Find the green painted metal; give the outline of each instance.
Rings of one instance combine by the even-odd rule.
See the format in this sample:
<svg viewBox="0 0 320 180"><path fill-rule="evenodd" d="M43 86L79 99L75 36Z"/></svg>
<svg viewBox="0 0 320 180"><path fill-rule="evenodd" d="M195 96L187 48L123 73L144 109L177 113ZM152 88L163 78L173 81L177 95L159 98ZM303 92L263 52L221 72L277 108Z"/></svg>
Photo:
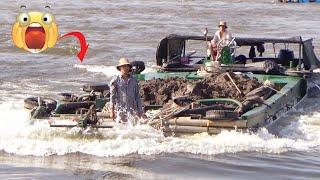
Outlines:
<svg viewBox="0 0 320 180"><path fill-rule="evenodd" d="M148 72L150 73L135 74L134 76L137 80L142 81L154 79L163 79L173 77L181 78L185 78L191 73L189 72Z"/></svg>
<svg viewBox="0 0 320 180"><path fill-rule="evenodd" d="M215 102L219 103L218 102L230 104L234 104L240 106L242 106L241 102L238 101L233 99L227 98L211 98L209 99L200 99L195 102L203 103L210 102ZM162 105L148 105L144 107L147 109L159 109L163 107Z"/></svg>
<svg viewBox="0 0 320 180"><path fill-rule="evenodd" d="M57 105L55 110L53 111L58 112L58 113L56 114L60 114L59 111L60 112L63 107L65 102L61 101L57 101Z"/></svg>
<svg viewBox="0 0 320 180"><path fill-rule="evenodd" d="M97 100L96 98L95 105L98 109L103 109L105 105L107 102L108 101L104 98L98 98Z"/></svg>
<svg viewBox="0 0 320 180"><path fill-rule="evenodd" d="M150 73L140 74L135 74L134 76L138 81L142 81L154 79L163 79L173 77L178 78L182 78L186 79L191 80L201 79L205 77L200 75L199 75L195 72L148 72Z"/></svg>
<svg viewBox="0 0 320 180"><path fill-rule="evenodd" d="M242 106L242 103L234 99L226 98L214 98L210 99L201 99L196 101L201 103L210 102L217 102L228 103L232 103L238 105L239 107Z"/></svg>
<svg viewBox="0 0 320 180"><path fill-rule="evenodd" d="M266 82L264 81L268 80L275 83L282 84L286 84L292 82L294 83L300 80L301 79L302 79L301 77L293 76L287 76L275 75L271 75L255 74L246 74L250 77L254 77L256 78L261 82Z"/></svg>
<svg viewBox="0 0 320 180"><path fill-rule="evenodd" d="M211 59L207 59L203 61L203 65L206 66L210 66L212 61Z"/></svg>
<svg viewBox="0 0 320 180"><path fill-rule="evenodd" d="M290 108L288 107L293 106L298 102L305 96L307 87L306 84L306 80L302 78L281 76L283 77L281 78L275 78L272 80L279 80L276 82L280 82L282 83L286 82L284 87L281 89L280 93L275 94L264 102L266 105L262 105L251 110L247 112L241 116L241 119L249 121L248 122L248 126L251 127L256 124L260 123L262 121L275 115L279 111L285 108ZM271 108L266 107L267 104Z"/></svg>
<svg viewBox="0 0 320 180"><path fill-rule="evenodd" d="M31 118L34 119L39 119L44 118L49 116L47 112L46 113L46 108L43 106L42 105L38 106L33 112L30 113L32 114Z"/></svg>
<svg viewBox="0 0 320 180"><path fill-rule="evenodd" d="M202 79L206 76L197 74L197 72L192 72L187 75L187 79L192 80L197 80Z"/></svg>
<svg viewBox="0 0 320 180"><path fill-rule="evenodd" d="M221 51L220 57L219 60L221 64L233 64L232 57L231 58L230 48L227 46L225 46Z"/></svg>

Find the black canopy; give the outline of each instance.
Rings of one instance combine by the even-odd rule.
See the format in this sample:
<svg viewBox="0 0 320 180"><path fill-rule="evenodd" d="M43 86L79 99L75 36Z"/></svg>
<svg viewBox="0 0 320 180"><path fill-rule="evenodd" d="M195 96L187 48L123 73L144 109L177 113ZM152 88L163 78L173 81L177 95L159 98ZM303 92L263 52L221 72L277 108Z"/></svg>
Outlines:
<svg viewBox="0 0 320 180"><path fill-rule="evenodd" d="M303 53L302 61L305 65L306 69L316 68L320 68L320 62L317 58L314 52L312 43L312 39L310 39L303 41L300 36L295 37L287 38L250 38L236 37L235 40L238 46L255 46L262 45L265 43L273 43L275 44L280 43L301 44L303 48ZM181 35L171 34L161 40L157 49L156 56L157 65L162 66L164 60L168 61L174 58L181 56L186 42L187 40L191 40L206 41L206 37L202 36L193 36ZM207 40L210 40L214 37L210 36L207 36Z"/></svg>

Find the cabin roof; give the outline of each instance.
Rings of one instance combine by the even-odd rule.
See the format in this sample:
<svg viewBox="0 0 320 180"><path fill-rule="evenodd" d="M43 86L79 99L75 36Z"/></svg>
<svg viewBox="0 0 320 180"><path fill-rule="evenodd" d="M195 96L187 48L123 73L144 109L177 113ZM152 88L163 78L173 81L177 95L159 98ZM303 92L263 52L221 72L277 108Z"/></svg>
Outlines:
<svg viewBox="0 0 320 180"><path fill-rule="evenodd" d="M301 36L295 36L297 37L283 38L268 38L250 37L236 37L235 40L238 46L248 46L266 43L302 43L302 39ZM204 36L197 36L181 35L171 34L166 37L163 39L172 40L184 40L182 41L189 40L193 40L206 41L206 37ZM210 40L214 37L212 36L207 36L207 40Z"/></svg>

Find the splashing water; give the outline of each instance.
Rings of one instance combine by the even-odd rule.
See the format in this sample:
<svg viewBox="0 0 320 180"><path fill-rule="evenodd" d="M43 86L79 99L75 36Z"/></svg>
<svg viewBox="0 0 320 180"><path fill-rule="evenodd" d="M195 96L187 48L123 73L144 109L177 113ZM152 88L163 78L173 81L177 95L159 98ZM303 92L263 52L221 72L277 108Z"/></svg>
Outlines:
<svg viewBox="0 0 320 180"><path fill-rule="evenodd" d="M115 76L120 74L118 70L114 67L116 66L111 66L95 65L74 65L76 68L88 70L86 71L90 72L99 73L103 73L105 75L109 78L111 78Z"/></svg>
<svg viewBox="0 0 320 180"><path fill-rule="evenodd" d="M107 78L111 78L120 74L118 70L117 70L115 66L111 66L97 65L74 65L75 68L84 69L88 71L89 72L97 73L101 73L105 75ZM148 66L142 73L142 74L146 73L153 72L156 70L152 68L154 67L152 66L148 68Z"/></svg>
<svg viewBox="0 0 320 180"><path fill-rule="evenodd" d="M233 131L224 131L218 135L212 136L205 133L197 134L192 136L176 137L164 137L161 132L146 125L120 125L112 129L100 130L92 135L80 135L76 129L54 128L50 128L48 120L44 120L37 122L33 125L28 125L28 111L24 110L22 106L22 102L17 103L11 102L7 102L0 105L0 122L2 122L0 129L0 149L8 153L13 153L19 155L23 155L46 156L55 154L61 155L78 152L99 156L124 156L130 154L137 154L150 155L164 153L186 153L212 155L223 153L252 152L280 153L290 151L315 151L320 149L320 139L319 122L320 113L315 113L308 115L302 115L298 120L281 130L280 137L270 134L267 129L263 128L256 133L244 133Z"/></svg>

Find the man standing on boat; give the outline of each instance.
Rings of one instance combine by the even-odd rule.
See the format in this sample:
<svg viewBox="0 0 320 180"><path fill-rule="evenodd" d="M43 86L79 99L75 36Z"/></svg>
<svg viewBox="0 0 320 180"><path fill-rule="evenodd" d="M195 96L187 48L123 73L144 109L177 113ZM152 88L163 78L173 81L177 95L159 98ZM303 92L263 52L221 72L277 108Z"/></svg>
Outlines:
<svg viewBox="0 0 320 180"><path fill-rule="evenodd" d="M114 119L115 117L117 120L117 122L127 122L128 118L137 116L140 118L144 116L139 90L138 82L131 74L132 66L126 58L122 58L119 60L119 64L116 68L120 71L120 75L111 80L110 85L110 117Z"/></svg>
<svg viewBox="0 0 320 180"><path fill-rule="evenodd" d="M215 60L216 58L218 45L221 47L227 46L232 40L233 38L231 34L227 31L228 25L227 27L227 22L223 21L220 21L219 26L218 24L219 30L215 33L213 38L209 44L209 48L212 59Z"/></svg>

